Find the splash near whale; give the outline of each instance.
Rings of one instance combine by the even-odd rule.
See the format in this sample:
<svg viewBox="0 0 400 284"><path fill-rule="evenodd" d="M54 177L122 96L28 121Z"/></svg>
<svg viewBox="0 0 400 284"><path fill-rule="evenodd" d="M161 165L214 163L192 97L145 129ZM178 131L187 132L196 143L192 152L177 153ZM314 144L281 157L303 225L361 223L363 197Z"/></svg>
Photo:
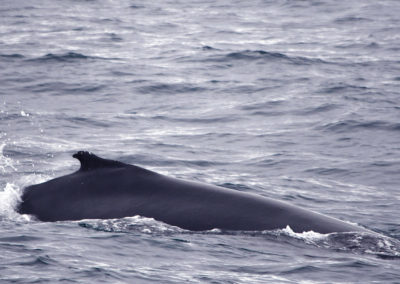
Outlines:
<svg viewBox="0 0 400 284"><path fill-rule="evenodd" d="M138 215L155 219L184 229L196 231L208 230L216 228L224 230L244 230L248 231L281 229L290 226L294 232L314 231L321 233L344 232L371 232L361 227L280 201L253 194L208 184L183 180L166 176L137 166L101 158L89 152L81 151L72 156L81 162L81 168L74 173L53 179L43 183L30 186L24 189L17 211L22 214L30 214L42 221L54 221L92 219L104 219L119 218Z"/></svg>

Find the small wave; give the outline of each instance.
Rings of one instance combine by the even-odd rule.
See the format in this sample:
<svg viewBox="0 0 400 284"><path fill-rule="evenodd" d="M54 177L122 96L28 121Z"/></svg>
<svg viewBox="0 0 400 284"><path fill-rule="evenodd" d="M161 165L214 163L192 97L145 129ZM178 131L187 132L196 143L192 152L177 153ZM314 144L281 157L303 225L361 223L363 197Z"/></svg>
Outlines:
<svg viewBox="0 0 400 284"><path fill-rule="evenodd" d="M364 233L356 232L338 233L322 234L311 231L300 233L296 233L288 226L285 228L280 230L270 231L265 231L264 234L269 235L274 235L279 236L283 235L292 238L303 241L307 244L322 248L354 253L361 254L370 254L375 255L381 258L391 258L400 259L400 241L375 233Z"/></svg>
<svg viewBox="0 0 400 284"><path fill-rule="evenodd" d="M400 165L400 162L398 161L388 161L383 160L379 161L375 161L369 164L372 166L377 167L391 167L395 165Z"/></svg>
<svg viewBox="0 0 400 284"><path fill-rule="evenodd" d="M162 166L163 167L167 167L172 165L176 167L182 166L186 168L186 167L191 168L195 167L200 168L214 168L218 166L223 166L227 164L223 162L210 161L206 160L171 160L173 159L163 160L159 159L158 161L153 161L152 165L157 165L158 167Z"/></svg>
<svg viewBox="0 0 400 284"><path fill-rule="evenodd" d="M226 58L238 60L250 60L269 59L288 59L290 58L286 55L281 53L275 52L268 52L261 50L252 51L250 50L244 50L246 51L236 52L230 53L225 56Z"/></svg>
<svg viewBox="0 0 400 284"><path fill-rule="evenodd" d="M24 56L20 54L0 54L0 57L3 58L11 58L9 59L16 58L24 58Z"/></svg>
<svg viewBox="0 0 400 284"><path fill-rule="evenodd" d="M296 267L288 269L288 270L280 272L284 275L291 274L296 274L303 273L307 274L308 273L314 273L320 271L324 270L323 269L315 266L309 265L300 265Z"/></svg>
<svg viewBox="0 0 400 284"><path fill-rule="evenodd" d="M316 242L317 246L332 249L343 251L348 251L353 253L366 254L372 254L382 258L390 259L391 258L400 259L400 241L381 235L376 234L360 233L335 233L333 234L329 234L326 239Z"/></svg>
<svg viewBox="0 0 400 284"><path fill-rule="evenodd" d="M42 266L53 265L57 262L56 261L47 255L43 256L37 256L39 257L34 256L30 257L24 261L16 263L15 263L16 265L29 266Z"/></svg>
<svg viewBox="0 0 400 284"><path fill-rule="evenodd" d="M92 127L105 128L110 127L110 124L103 122L105 121L100 121L92 118L82 117L62 117L65 119L70 122L72 122L78 125L87 125Z"/></svg>
<svg viewBox="0 0 400 284"><path fill-rule="evenodd" d="M309 107L301 110L296 111L295 114L300 115L307 115L318 114L322 112L324 112L324 113L338 108L339 106L335 104L321 104L323 105L313 107Z"/></svg>
<svg viewBox="0 0 400 284"><path fill-rule="evenodd" d="M134 5L130 5L129 8L134 9L141 9L145 8L145 6L143 5L132 4Z"/></svg>
<svg viewBox="0 0 400 284"><path fill-rule="evenodd" d="M51 53L47 54L44 56L39 57L35 59L31 59L30 61L57 61L61 62L78 60L83 59L88 59L89 57L79 53L71 52L70 52L63 54L59 55Z"/></svg>
<svg viewBox="0 0 400 284"><path fill-rule="evenodd" d="M22 242L37 241L42 239L40 237L36 237L31 235L18 235L14 236L0 237L0 242L13 243L18 242Z"/></svg>
<svg viewBox="0 0 400 284"><path fill-rule="evenodd" d="M372 42L368 43L357 43L345 44L341 44L334 46L337 48L345 49L347 48L351 48L364 49L362 48L374 49L378 48L381 46L377 43L375 42Z"/></svg>
<svg viewBox="0 0 400 284"><path fill-rule="evenodd" d="M219 186L228 188L240 191L248 192L252 192L255 190L245 185L241 184L225 183L222 184L219 185Z"/></svg>
<svg viewBox="0 0 400 284"><path fill-rule="evenodd" d="M323 112L325 113L338 108L338 105L334 104L322 104L324 105L309 107L302 109L296 110L298 109L292 110L288 109L282 110L275 110L271 108L275 107L272 105L268 107L261 107L257 110L253 112L251 112L251 115L262 116L270 117L275 116L281 116L285 115L289 113L293 115L302 116L307 116L312 115L319 114ZM243 107L241 108L245 110L249 109L249 110L258 108L257 106L253 107L249 106L251 107Z"/></svg>
<svg viewBox="0 0 400 284"><path fill-rule="evenodd" d="M203 45L202 50L206 51L217 50L217 49L210 46L204 46Z"/></svg>
<svg viewBox="0 0 400 284"><path fill-rule="evenodd" d="M400 131L400 123L392 123L378 120L372 121L363 121L365 122L354 120L345 120L326 124L322 126L318 126L317 128L326 131L334 132L338 133L351 132L357 130L372 130L377 131L375 130L392 131Z"/></svg>
<svg viewBox="0 0 400 284"><path fill-rule="evenodd" d="M49 53L43 56L42 56L35 58L27 59L27 61L40 62L77 62L90 59L117 59L115 58L105 58L94 56L88 56L80 53L72 52L66 52L68 53L61 54L57 54Z"/></svg>
<svg viewBox="0 0 400 284"><path fill-rule="evenodd" d="M279 107L285 103L285 101L283 100L272 100L274 101L269 101L261 103L254 103L246 105L240 107L240 109L246 111L250 111L251 115L258 116L264 116L268 117L275 116L280 116L285 114L285 112L284 111L274 110L278 107Z"/></svg>
<svg viewBox="0 0 400 284"><path fill-rule="evenodd" d="M323 168L319 167L319 168L308 169L304 171L320 175L324 175L328 176L333 175L347 175L351 173L350 171L344 169L336 168Z"/></svg>
<svg viewBox="0 0 400 284"><path fill-rule="evenodd" d="M286 102L284 101L286 100L271 100L273 101L269 101L262 103L254 103L242 106L241 109L244 110L260 110L267 109L281 105Z"/></svg>
<svg viewBox="0 0 400 284"><path fill-rule="evenodd" d="M298 65L309 65L317 63L329 63L318 58L311 58L295 56L289 56L285 54L277 52L269 52L261 50L245 50L243 51L233 52L225 54L219 55L213 55L202 61L217 62L244 61L250 61L248 62L255 61L282 61L289 64Z"/></svg>
<svg viewBox="0 0 400 284"><path fill-rule="evenodd" d="M285 112L275 111L256 111L250 114L253 114L251 115L258 116L270 117L277 116L279 117L285 115Z"/></svg>
<svg viewBox="0 0 400 284"><path fill-rule="evenodd" d="M212 123L231 122L236 121L239 119L237 117L233 116L228 116L208 117L198 117L196 118L178 117L160 116L162 115L158 116L155 116L151 118L157 120L162 120L176 122L195 123L199 123L203 124L204 123L208 124Z"/></svg>
<svg viewBox="0 0 400 284"><path fill-rule="evenodd" d="M118 77L126 76L129 77L133 77L135 73L127 71L126 70L122 71L120 70L116 70L118 71L111 71L111 74ZM135 80L133 81L129 82L131 83L142 83L147 81L145 80Z"/></svg>
<svg viewBox="0 0 400 284"><path fill-rule="evenodd" d="M372 20L367 18L354 16L344 16L346 17L341 17L334 20L335 23L340 24L352 24L362 22L371 22Z"/></svg>
<svg viewBox="0 0 400 284"><path fill-rule="evenodd" d="M154 155L151 159L148 155L140 155L137 154L133 155L125 155L119 158L122 162L130 163L132 161L136 161L134 162L141 165L145 165L153 167L158 167L165 168L173 166L174 167L188 168L199 167L214 168L220 166L226 166L227 163L214 161L202 160L191 160L187 159L183 160L179 159L165 159L165 157L158 156ZM185 147L178 145L172 145L170 149L175 149ZM156 144L159 146L162 144ZM162 145L165 147L165 144Z"/></svg>
<svg viewBox="0 0 400 284"><path fill-rule="evenodd" d="M109 36L110 40L114 42L119 42L123 41L123 38L120 36L114 33L110 33Z"/></svg>
<svg viewBox="0 0 400 284"><path fill-rule="evenodd" d="M67 88L63 89L67 92L79 93L96 92L101 90L105 88L105 85L96 85L92 86L80 86Z"/></svg>
<svg viewBox="0 0 400 284"><path fill-rule="evenodd" d="M93 85L75 84L67 83L59 81L54 81L52 82L47 82L30 85L24 87L27 91L32 92L38 93L49 92L53 95L63 95L73 93L91 93L99 91L105 88L105 85Z"/></svg>
<svg viewBox="0 0 400 284"><path fill-rule="evenodd" d="M345 93L357 91L357 92L361 91L365 91L369 89L368 87L363 86L359 86L344 84L340 84L329 87L323 88L319 91L319 93L326 94L330 94Z"/></svg>
<svg viewBox="0 0 400 284"><path fill-rule="evenodd" d="M159 83L155 83L150 85L144 86L138 88L138 91L143 94L170 94L191 93L195 93L202 92L206 90L206 88L201 87L189 84L177 84Z"/></svg>

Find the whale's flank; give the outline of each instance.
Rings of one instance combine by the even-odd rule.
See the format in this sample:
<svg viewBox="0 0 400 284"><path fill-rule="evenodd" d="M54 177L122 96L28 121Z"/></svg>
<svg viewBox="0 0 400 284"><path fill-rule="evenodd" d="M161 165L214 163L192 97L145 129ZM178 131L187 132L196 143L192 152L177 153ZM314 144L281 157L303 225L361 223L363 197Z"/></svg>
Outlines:
<svg viewBox="0 0 400 284"><path fill-rule="evenodd" d="M227 230L266 230L281 229L289 225L295 232L312 231L323 233L359 231L368 231L360 227L280 201L252 194L212 185L188 181L165 176L140 167L116 161L101 158L89 152L81 151L72 156L82 163L80 169L74 173L53 179L46 182L25 188L17 211L23 214L30 214L42 221L55 221L89 219L100 219L119 218L138 215L155 219L185 229L198 231L217 228Z"/></svg>

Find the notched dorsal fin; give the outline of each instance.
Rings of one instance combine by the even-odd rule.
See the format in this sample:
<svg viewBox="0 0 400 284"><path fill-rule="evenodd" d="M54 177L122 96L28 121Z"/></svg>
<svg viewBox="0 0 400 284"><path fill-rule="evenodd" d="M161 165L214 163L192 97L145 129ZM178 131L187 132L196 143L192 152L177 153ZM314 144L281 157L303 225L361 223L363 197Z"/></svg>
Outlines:
<svg viewBox="0 0 400 284"><path fill-rule="evenodd" d="M80 171L87 171L102 168L109 168L122 167L127 166L127 165L121 162L112 160L104 159L97 156L90 152L86 151L79 151L73 155L73 157L79 160L81 164Z"/></svg>

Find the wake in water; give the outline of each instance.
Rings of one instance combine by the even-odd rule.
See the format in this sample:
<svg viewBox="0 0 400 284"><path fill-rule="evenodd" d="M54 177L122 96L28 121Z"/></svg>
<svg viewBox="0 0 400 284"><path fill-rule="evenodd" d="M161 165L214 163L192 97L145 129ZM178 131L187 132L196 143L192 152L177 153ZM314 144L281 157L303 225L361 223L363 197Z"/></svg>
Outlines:
<svg viewBox="0 0 400 284"><path fill-rule="evenodd" d="M291 245L301 243L319 248L327 249L358 254L366 254L375 255L382 258L391 258L400 259L400 241L383 235L378 234L360 233L340 233L322 234L311 231L300 233L295 233L288 225L286 228L272 231L227 231L216 229L200 232L194 232L160 222L153 219L138 216L119 219L98 220L100 219L90 220L74 221L81 227L93 230L118 233L133 233L150 234L155 236L187 234L226 235L260 237L279 242L285 242Z"/></svg>
<svg viewBox="0 0 400 284"><path fill-rule="evenodd" d="M302 240L307 244L313 245L317 247L361 254L372 254L384 258L400 258L400 241L383 235L377 234L361 233L363 232L354 233L350 232L346 233L319 234L312 231L300 233L295 233L289 226L284 229L276 231L278 236L284 235L295 239Z"/></svg>

